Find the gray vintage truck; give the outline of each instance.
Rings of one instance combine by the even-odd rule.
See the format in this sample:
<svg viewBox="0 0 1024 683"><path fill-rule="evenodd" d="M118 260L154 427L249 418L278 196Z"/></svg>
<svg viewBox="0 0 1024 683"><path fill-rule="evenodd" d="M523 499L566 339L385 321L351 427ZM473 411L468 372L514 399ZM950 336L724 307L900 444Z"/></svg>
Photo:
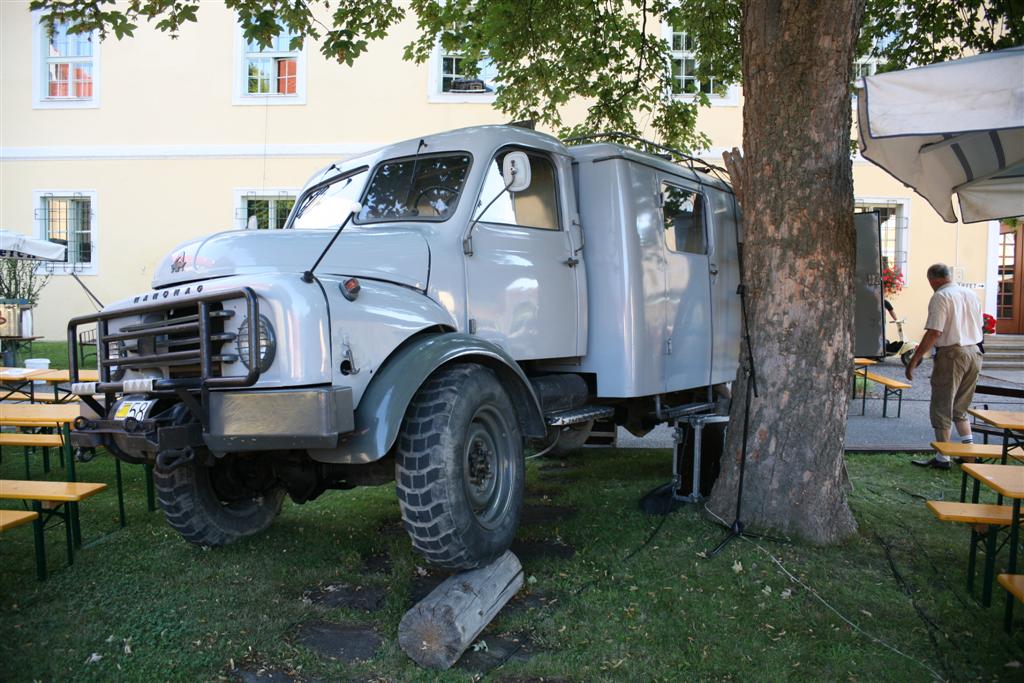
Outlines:
<svg viewBox="0 0 1024 683"><path fill-rule="evenodd" d="M431 563L455 569L484 565L507 549L516 533L524 489L524 448L576 448L599 418L641 435L659 423L714 407L714 388L734 379L738 363L740 318L736 204L730 186L699 167L605 141L566 145L552 137L514 126L483 126L407 140L327 167L316 174L298 196L284 230L224 232L186 243L167 255L156 272L152 289L69 322L70 363L76 377L78 328L96 324L100 382L73 384L98 417L78 419L73 439L78 446L104 447L125 462L154 464L158 498L168 521L187 541L216 547L265 529L279 512L285 494L300 504L331 490L395 481L404 524L416 549Z"/></svg>

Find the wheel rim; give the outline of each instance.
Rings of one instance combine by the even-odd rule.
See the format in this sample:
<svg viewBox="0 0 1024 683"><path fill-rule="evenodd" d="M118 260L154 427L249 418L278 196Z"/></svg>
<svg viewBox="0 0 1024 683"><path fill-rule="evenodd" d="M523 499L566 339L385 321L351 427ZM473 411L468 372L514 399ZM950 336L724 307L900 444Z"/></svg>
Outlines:
<svg viewBox="0 0 1024 683"><path fill-rule="evenodd" d="M513 460L514 448L503 415L492 406L481 406L475 413L469 426L463 458L464 488L467 499L478 523L488 529L495 528L506 514L511 503L515 464Z"/></svg>

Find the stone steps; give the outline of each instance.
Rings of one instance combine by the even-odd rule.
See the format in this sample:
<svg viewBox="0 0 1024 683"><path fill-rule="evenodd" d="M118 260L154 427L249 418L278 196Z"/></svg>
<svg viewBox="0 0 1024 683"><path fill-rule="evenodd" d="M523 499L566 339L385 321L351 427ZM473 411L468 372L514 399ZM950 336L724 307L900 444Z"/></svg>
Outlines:
<svg viewBox="0 0 1024 683"><path fill-rule="evenodd" d="M985 354L983 361L983 368L989 370L1024 370L1024 335L986 335L984 340Z"/></svg>

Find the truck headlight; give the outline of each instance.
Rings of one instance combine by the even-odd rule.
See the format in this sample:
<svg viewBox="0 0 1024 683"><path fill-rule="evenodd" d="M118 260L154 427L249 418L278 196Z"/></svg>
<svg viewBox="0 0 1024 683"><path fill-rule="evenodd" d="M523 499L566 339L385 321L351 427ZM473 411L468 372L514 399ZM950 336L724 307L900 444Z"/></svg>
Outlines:
<svg viewBox="0 0 1024 683"><path fill-rule="evenodd" d="M276 343L273 328L269 320L261 314L258 321L258 344L259 370L263 372L267 371L273 363L276 349ZM241 362L249 369L249 330L250 320L246 317L237 332L236 345Z"/></svg>

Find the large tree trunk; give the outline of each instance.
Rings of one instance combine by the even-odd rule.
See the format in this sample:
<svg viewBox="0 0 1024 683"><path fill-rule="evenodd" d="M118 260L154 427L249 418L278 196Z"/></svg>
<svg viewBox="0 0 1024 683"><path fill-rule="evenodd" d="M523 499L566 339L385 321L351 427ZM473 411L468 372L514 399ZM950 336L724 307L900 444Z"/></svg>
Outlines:
<svg viewBox="0 0 1024 683"><path fill-rule="evenodd" d="M851 126L850 80L853 55L865 0L751 0L743 4L742 33L744 104L744 158L729 159L744 215L744 277L748 290L748 316L759 397L752 400L741 519L747 527L770 529L817 543L832 543L853 533L857 527L847 503L843 452L850 379L854 253L852 170L849 142ZM728 441L721 474L710 500L712 512L731 522L734 518L747 383L744 347L733 402Z"/></svg>

